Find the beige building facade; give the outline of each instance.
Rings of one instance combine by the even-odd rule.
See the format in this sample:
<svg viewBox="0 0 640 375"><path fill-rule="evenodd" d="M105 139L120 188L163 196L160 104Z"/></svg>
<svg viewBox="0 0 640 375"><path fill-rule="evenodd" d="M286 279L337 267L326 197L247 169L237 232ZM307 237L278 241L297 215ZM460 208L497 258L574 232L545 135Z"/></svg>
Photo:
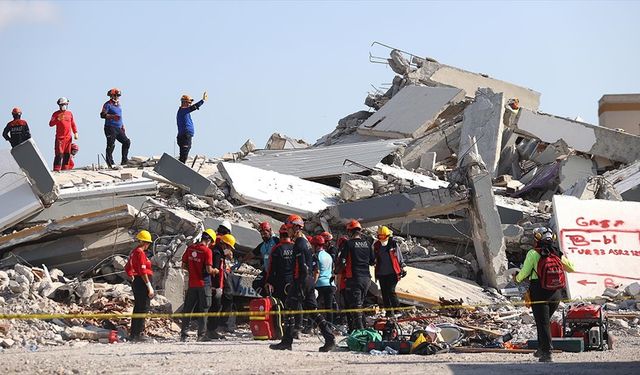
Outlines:
<svg viewBox="0 0 640 375"><path fill-rule="evenodd" d="M622 129L626 132L631 134L640 135L640 93L634 94L611 94L603 95L598 104L599 125L605 127L613 129Z"/></svg>

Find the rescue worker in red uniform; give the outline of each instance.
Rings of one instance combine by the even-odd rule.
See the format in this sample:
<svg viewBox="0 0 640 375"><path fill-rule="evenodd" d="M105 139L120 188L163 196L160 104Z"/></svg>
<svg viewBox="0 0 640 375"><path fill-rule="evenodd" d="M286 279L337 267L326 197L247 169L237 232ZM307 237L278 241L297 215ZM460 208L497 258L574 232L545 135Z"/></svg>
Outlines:
<svg viewBox="0 0 640 375"><path fill-rule="evenodd" d="M301 217L297 215L290 215L285 222L289 236L294 243L293 247L294 267L293 281L285 301L285 308L288 310L295 310L300 303L305 310L317 310L317 302L315 297L314 284L314 261L311 246L302 231L304 223ZM284 334L280 343L269 345L272 350L291 350L294 337L295 317L292 315L287 315L284 322ZM335 338L327 322L322 314L316 313L312 316L315 322L318 326L325 341L324 345L318 349L321 352L327 352L335 348Z"/></svg>
<svg viewBox="0 0 640 375"><path fill-rule="evenodd" d="M282 301L285 301L287 284L290 287L293 280L294 265L293 248L293 243L289 237L286 226L282 225L279 232L280 236L279 242L271 249L269 260L269 267L266 274L265 280L265 287L270 295Z"/></svg>
<svg viewBox="0 0 640 375"><path fill-rule="evenodd" d="M211 303L211 292L209 275L214 275L212 255L209 245L215 241L216 233L211 229L206 229L203 233L199 242L189 246L184 253L182 259L182 268L188 271L189 277L189 287L185 297L183 313L201 313L207 311ZM205 339L206 329L206 322L204 317L197 317L198 331L197 333L199 341ZM180 339L184 342L188 337L187 333L192 317L184 317L182 321L181 334Z"/></svg>
<svg viewBox="0 0 640 375"><path fill-rule="evenodd" d="M213 273L211 286L212 300L209 310L210 313L226 313L231 311L233 302L233 298L230 279L230 270L227 268L226 259L233 259L233 251L235 247L236 240L234 236L230 234L226 234L222 235L218 234L218 242L212 247L213 259ZM218 339L226 339L219 331L221 326L226 326L228 322L228 317L209 316L207 326L207 340Z"/></svg>
<svg viewBox="0 0 640 375"><path fill-rule="evenodd" d="M369 267L375 264L375 256L371 245L366 239L361 236L362 225L356 220L351 220L346 226L349 238L344 245L340 253L340 258L338 262L338 271L344 270L344 277L346 278L345 301L348 309L362 309L371 281L371 277ZM358 329L362 329L364 325L362 312L355 312L348 315L349 332Z"/></svg>
<svg viewBox="0 0 640 375"><path fill-rule="evenodd" d="M12 108L12 114L13 120L9 122L6 126L3 131L3 138L11 143L12 148L27 140L31 138L30 130L26 121L21 118L22 114L22 110L18 107Z"/></svg>
<svg viewBox="0 0 640 375"><path fill-rule="evenodd" d="M69 169L69 160L71 156L72 133L74 139L78 140L78 133L72 112L67 110L69 101L66 97L60 97L57 102L59 109L58 111L54 112L49 123L50 128L56 126L56 132L54 148L54 155L53 170L57 171Z"/></svg>
<svg viewBox="0 0 640 375"><path fill-rule="evenodd" d="M395 240L392 237L392 232L385 226L380 226L377 231L377 236L378 240L374 242L373 246L375 257L375 276L380 285L383 303L383 307L385 307L387 317L394 316L394 309L400 306L400 305L395 289L399 280L406 275L404 260Z"/></svg>
<svg viewBox="0 0 640 375"><path fill-rule="evenodd" d="M145 252L149 247L152 242L151 234L147 230L142 230L137 235L138 245L131 253L125 267L125 271L132 280L131 284L134 297L134 305L133 314L144 314L149 312L151 299L154 295L154 290L151 283L151 277L152 273L151 263ZM145 318L133 318L131 321L130 335L129 336L130 341L144 341L142 334L144 330L145 322Z"/></svg>

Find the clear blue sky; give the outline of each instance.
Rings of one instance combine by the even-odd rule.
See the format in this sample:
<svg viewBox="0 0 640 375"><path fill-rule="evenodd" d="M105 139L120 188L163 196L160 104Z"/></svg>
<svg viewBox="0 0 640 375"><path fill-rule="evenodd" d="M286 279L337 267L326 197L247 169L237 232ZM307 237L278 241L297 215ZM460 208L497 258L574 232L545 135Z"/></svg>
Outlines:
<svg viewBox="0 0 640 375"><path fill-rule="evenodd" d="M375 40L452 65L529 87L542 93L542 111L570 117L581 116L588 122L597 123L597 100L605 93L640 92L640 3L633 1L618 2L298 2L175 2L89 1L23 2L1 1L0 12L0 121L9 122L11 107L21 106L37 143L50 164L52 159L54 130L47 124L59 96L67 96L79 127L79 166L94 162L105 147L102 121L98 116L108 89L115 86L122 90L123 115L132 144L131 155L160 155L164 152L174 154L176 133L175 114L182 93L198 97L206 89L211 99L193 117L197 128L192 153L216 156L235 151L250 137L261 148L271 133L279 132L312 142L333 129L340 117L365 108L363 101L371 86L391 82L394 73L386 66L368 63L369 52L387 57L388 51L369 47Z"/></svg>

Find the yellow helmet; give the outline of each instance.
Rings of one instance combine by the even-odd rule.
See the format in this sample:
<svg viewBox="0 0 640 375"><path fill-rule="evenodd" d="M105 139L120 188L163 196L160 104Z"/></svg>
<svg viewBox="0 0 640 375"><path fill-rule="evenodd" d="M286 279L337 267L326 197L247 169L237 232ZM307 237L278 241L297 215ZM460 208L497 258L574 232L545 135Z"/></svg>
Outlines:
<svg viewBox="0 0 640 375"><path fill-rule="evenodd" d="M188 95L182 95L181 98L181 102L193 102L193 98L192 98Z"/></svg>
<svg viewBox="0 0 640 375"><path fill-rule="evenodd" d="M140 241L152 243L152 238L150 232L146 230L142 230L137 234L136 239Z"/></svg>
<svg viewBox="0 0 640 375"><path fill-rule="evenodd" d="M234 236L230 234L226 234L220 237L220 238L222 242L228 245L233 249L235 249L236 240Z"/></svg>
<svg viewBox="0 0 640 375"><path fill-rule="evenodd" d="M379 226L377 231L377 235L379 239L385 239L391 236L392 236L392 232L388 227L384 226Z"/></svg>
<svg viewBox="0 0 640 375"><path fill-rule="evenodd" d="M209 228L205 230L203 234L207 234L211 239L214 243L216 239L216 232L213 230Z"/></svg>

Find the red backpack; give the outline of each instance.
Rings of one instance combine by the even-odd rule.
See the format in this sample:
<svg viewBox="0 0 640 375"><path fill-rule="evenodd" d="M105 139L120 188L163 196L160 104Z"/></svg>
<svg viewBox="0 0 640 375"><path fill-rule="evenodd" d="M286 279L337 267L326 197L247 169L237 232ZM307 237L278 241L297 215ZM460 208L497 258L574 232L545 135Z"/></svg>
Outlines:
<svg viewBox="0 0 640 375"><path fill-rule="evenodd" d="M539 278L540 284L543 289L553 291L565 288L566 284L566 279L563 265L561 259L555 251L535 249L540 253L541 257L538 263L536 272Z"/></svg>

